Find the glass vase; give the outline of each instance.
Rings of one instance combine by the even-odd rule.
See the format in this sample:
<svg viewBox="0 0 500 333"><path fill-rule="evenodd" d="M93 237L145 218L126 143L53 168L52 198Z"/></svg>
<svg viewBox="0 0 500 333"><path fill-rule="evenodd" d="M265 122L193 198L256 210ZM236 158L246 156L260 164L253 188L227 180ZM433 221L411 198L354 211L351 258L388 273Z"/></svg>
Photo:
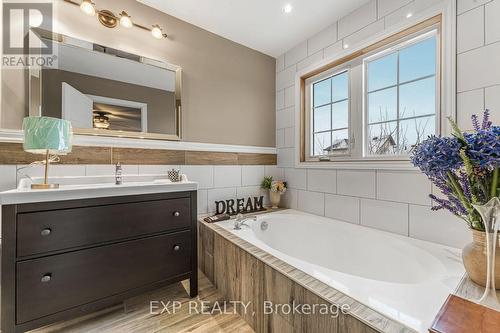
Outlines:
<svg viewBox="0 0 500 333"><path fill-rule="evenodd" d="M489 202L483 205L473 205L476 210L478 211L481 216L485 226L486 238L487 274L485 290L483 296L478 301L479 304L491 307L497 307L499 303L496 291L495 280L495 263L498 232L500 224L498 220L500 209L500 201L498 197L493 197Z"/></svg>

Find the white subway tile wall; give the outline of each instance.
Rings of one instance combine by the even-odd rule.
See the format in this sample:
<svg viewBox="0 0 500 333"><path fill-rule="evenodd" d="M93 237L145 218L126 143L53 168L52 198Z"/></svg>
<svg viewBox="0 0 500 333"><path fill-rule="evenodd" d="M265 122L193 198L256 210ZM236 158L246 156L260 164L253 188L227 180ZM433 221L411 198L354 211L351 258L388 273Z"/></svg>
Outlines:
<svg viewBox="0 0 500 333"><path fill-rule="evenodd" d="M309 39L307 43L308 47L308 56L315 54L327 47L333 44L337 41L337 23L334 23L317 34Z"/></svg>
<svg viewBox="0 0 500 333"><path fill-rule="evenodd" d="M361 199L361 210L360 224L366 226L407 236L409 235L408 216L408 204L404 203L393 202L369 199Z"/></svg>
<svg viewBox="0 0 500 333"><path fill-rule="evenodd" d="M371 1L342 18L338 22L338 37L343 38L350 35L366 26L372 22L376 21L377 17L377 0L371 0Z"/></svg>
<svg viewBox="0 0 500 333"><path fill-rule="evenodd" d="M442 0L372 0L292 49L277 59L277 95L284 99L282 106L277 108L278 130L281 139L278 151L278 168L282 169L290 188L282 199L285 206L348 222L359 224L412 237L462 248L471 238L465 223L455 218L448 212L434 212L430 210L432 203L428 196L429 192L438 193L424 176L415 171L355 170L336 170L295 169L295 139L292 104L295 99L289 94L295 91L294 74L306 65L313 65L320 60L319 54L323 53L323 59L333 58L341 51L344 43L353 44L367 41L374 34L390 27L404 22L409 14L416 16L419 12L439 4ZM458 83L457 100L458 123L465 128L470 128L470 115L481 112L485 107L491 109L493 122L500 123L500 67L497 62L500 57L500 21L497 17L500 5L500 0L457 0L457 19L458 23L457 42ZM278 113L289 108L292 115Z"/></svg>
<svg viewBox="0 0 500 333"><path fill-rule="evenodd" d="M464 221L446 211L431 211L427 206L410 205L409 210L409 233L410 237L416 238L443 244L450 246L457 246L457 244L466 244L471 241L471 232L463 227Z"/></svg>
<svg viewBox="0 0 500 333"><path fill-rule="evenodd" d="M336 170L309 169L307 172L307 190L309 191L331 193L337 193L336 188L337 188L336 177Z"/></svg>
<svg viewBox="0 0 500 333"><path fill-rule="evenodd" d="M500 1L493 1L485 5L485 43L487 44L496 42L500 40L500 21L498 17L500 10Z"/></svg>
<svg viewBox="0 0 500 333"><path fill-rule="evenodd" d="M479 26L475 23L480 22L484 22L484 7L478 7L474 9L464 13L458 16L457 21L457 52L460 53L480 47L484 45L485 39L485 32L484 25Z"/></svg>
<svg viewBox="0 0 500 333"><path fill-rule="evenodd" d="M265 171L265 167L263 166L242 166L242 186L253 186L260 185L264 177Z"/></svg>
<svg viewBox="0 0 500 333"><path fill-rule="evenodd" d="M325 194L324 193L299 190L298 193L298 209L302 211L314 214L324 216L324 198Z"/></svg>
<svg viewBox="0 0 500 333"><path fill-rule="evenodd" d="M337 188L338 194L360 197L371 198L375 198L376 194L376 170L337 170Z"/></svg>
<svg viewBox="0 0 500 333"><path fill-rule="evenodd" d="M413 173L409 172L393 171L377 171L377 199L390 201L411 203L429 206L432 200L428 197L431 192L431 184L427 177L421 173L417 172Z"/></svg>
<svg viewBox="0 0 500 333"><path fill-rule="evenodd" d="M329 194L325 194L325 216L335 219L351 223L358 224L360 223L360 198Z"/></svg>

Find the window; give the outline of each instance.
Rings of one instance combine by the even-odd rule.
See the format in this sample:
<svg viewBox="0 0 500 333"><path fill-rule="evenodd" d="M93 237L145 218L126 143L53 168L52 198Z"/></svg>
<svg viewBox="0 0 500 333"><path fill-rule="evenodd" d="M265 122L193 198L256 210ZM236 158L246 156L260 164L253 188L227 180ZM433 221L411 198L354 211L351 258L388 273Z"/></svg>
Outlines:
<svg viewBox="0 0 500 333"><path fill-rule="evenodd" d="M407 46L405 42L397 48L377 54L373 58L365 59L365 97L367 114L366 141L366 155L406 155L411 152L412 148L430 135L436 133L436 112L437 108L436 79L436 35L434 31L411 41Z"/></svg>
<svg viewBox="0 0 500 333"><path fill-rule="evenodd" d="M326 154L343 154L347 153L349 145L348 128L349 99L348 86L348 72L344 71L322 80L313 84L312 90L313 98L313 110L312 114L313 134L312 146L313 155L318 156Z"/></svg>
<svg viewBox="0 0 500 333"><path fill-rule="evenodd" d="M439 40L440 19L433 18L414 27L407 33L398 34L341 59L323 69L301 77L303 101L301 123L301 161L308 162L328 160L332 161L387 160L406 160L414 147L428 136L439 132L440 110L440 88L439 73L440 63Z"/></svg>

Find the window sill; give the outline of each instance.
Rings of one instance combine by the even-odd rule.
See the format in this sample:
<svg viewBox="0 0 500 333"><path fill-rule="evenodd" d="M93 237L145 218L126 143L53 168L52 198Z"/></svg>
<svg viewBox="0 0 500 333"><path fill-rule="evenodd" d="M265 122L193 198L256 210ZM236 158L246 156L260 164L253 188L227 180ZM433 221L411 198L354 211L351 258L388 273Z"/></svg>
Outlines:
<svg viewBox="0 0 500 333"><path fill-rule="evenodd" d="M392 160L370 159L365 159L363 160L333 161L318 161L296 162L295 165L296 168L327 169L338 169L361 170L371 170L375 169L380 170L392 170L415 171L419 170L411 164L409 160Z"/></svg>

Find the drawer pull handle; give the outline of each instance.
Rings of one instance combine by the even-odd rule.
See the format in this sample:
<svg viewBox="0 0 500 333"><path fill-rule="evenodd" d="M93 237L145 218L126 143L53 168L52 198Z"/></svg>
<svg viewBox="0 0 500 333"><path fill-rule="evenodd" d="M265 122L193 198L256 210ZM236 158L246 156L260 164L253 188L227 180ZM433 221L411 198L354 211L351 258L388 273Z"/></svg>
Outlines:
<svg viewBox="0 0 500 333"><path fill-rule="evenodd" d="M44 237L50 235L51 233L51 229L49 228L45 228L47 229L43 229L40 234Z"/></svg>
<svg viewBox="0 0 500 333"><path fill-rule="evenodd" d="M51 274L45 274L43 277L42 275L41 282L44 283L50 282L51 278Z"/></svg>
<svg viewBox="0 0 500 333"><path fill-rule="evenodd" d="M173 214L173 216L178 217L180 216L180 212L179 211L175 211Z"/></svg>
<svg viewBox="0 0 500 333"><path fill-rule="evenodd" d="M179 245L175 245L173 248L174 251L179 251L180 250L180 246Z"/></svg>

